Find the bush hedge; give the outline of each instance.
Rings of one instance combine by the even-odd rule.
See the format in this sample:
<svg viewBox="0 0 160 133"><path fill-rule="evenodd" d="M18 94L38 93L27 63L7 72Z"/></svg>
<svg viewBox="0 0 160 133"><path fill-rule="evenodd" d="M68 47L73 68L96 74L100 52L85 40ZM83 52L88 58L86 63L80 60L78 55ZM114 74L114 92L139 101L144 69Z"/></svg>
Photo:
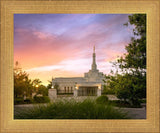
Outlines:
<svg viewBox="0 0 160 133"><path fill-rule="evenodd" d="M40 97L35 96L32 100L32 98L28 98L24 100L24 98L23 97L15 98L14 99L14 105L21 104L26 104L39 103L49 103L50 101L49 97L48 96L44 96Z"/></svg>
<svg viewBox="0 0 160 133"><path fill-rule="evenodd" d="M39 97L35 96L34 99L34 103L49 103L50 101L49 97L47 96L43 96Z"/></svg>
<svg viewBox="0 0 160 133"><path fill-rule="evenodd" d="M99 96L96 100L96 103L101 104L106 104L108 101L108 97L104 95L101 95L103 96Z"/></svg>
<svg viewBox="0 0 160 133"><path fill-rule="evenodd" d="M14 98L14 103L15 105L20 104L29 104L33 103L33 100L30 98L28 98L24 100L24 98L22 97L17 97L19 98Z"/></svg>
<svg viewBox="0 0 160 133"><path fill-rule="evenodd" d="M23 97L17 97L19 98L14 98L14 104L24 104L24 100Z"/></svg>

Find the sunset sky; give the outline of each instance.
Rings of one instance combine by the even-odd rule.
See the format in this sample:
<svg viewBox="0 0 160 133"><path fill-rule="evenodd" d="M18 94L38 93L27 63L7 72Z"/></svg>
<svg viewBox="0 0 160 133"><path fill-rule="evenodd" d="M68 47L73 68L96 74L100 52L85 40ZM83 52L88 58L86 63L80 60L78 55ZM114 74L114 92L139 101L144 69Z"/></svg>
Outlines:
<svg viewBox="0 0 160 133"><path fill-rule="evenodd" d="M95 44L96 52L96 61L98 69L105 74L109 74L111 69L113 69L110 61L113 61L117 59L117 56L122 56L125 52L125 46L129 43L132 36L132 26L127 26L122 25L128 21L128 14L14 14L14 62L17 61L20 63L20 67L28 73L31 79L38 78L42 81L44 85L47 85L49 80L53 77L83 77L84 72L88 72L91 68L92 60L93 47Z"/></svg>

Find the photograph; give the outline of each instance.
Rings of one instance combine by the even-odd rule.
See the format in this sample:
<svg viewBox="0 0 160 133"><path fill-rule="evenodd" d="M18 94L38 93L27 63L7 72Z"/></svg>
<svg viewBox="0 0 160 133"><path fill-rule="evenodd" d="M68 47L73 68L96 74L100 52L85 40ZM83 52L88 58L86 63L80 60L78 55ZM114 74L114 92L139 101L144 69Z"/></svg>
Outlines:
<svg viewBox="0 0 160 133"><path fill-rule="evenodd" d="M13 74L14 78L13 89L13 120L26 119L75 119L97 119L137 119L146 120L147 118L146 114L147 102L146 77L148 69L146 64L147 56L146 50L147 34L147 14L143 13L132 13L127 14L105 13L104 14L92 13L85 14L81 13L48 13L15 13L13 16L13 50L14 66Z"/></svg>

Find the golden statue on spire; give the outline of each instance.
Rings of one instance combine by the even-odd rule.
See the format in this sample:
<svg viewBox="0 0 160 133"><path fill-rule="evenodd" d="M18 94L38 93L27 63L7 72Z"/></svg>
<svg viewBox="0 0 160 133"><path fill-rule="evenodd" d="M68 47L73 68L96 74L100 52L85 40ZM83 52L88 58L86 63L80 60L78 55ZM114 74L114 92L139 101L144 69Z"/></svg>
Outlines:
<svg viewBox="0 0 160 133"><path fill-rule="evenodd" d="M95 54L95 46L94 44L93 51Z"/></svg>

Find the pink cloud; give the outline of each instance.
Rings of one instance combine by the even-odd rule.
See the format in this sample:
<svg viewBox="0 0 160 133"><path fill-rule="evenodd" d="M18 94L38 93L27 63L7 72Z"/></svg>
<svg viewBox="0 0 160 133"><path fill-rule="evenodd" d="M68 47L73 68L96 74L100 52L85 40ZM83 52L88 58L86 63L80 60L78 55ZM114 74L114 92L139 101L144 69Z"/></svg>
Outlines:
<svg viewBox="0 0 160 133"><path fill-rule="evenodd" d="M32 33L39 38L39 39L44 40L53 38L53 36L48 33L38 32L40 31L36 31Z"/></svg>
<svg viewBox="0 0 160 133"><path fill-rule="evenodd" d="M46 19L46 23L41 24L42 27L37 28L36 22L34 22L35 26L31 27L27 27L26 25L22 28L17 28L19 25L15 28L14 46L14 61L18 60L21 64L22 68L28 72L32 78L39 78L45 82L52 77L60 77L81 76L91 68L92 59L93 45L96 45L96 55L97 65L99 70L105 73L109 73L111 66L110 61L114 61L118 55L123 55L125 46L128 42L128 34L121 36L119 29L124 29L118 27L123 26L114 22L119 22L123 23L124 18L120 16L109 19L101 19L89 21L87 20L93 17L93 15L89 15L80 20L77 18L77 15L65 15L62 19L60 16L57 22L53 18ZM54 24L49 21L54 21Z"/></svg>
<svg viewBox="0 0 160 133"><path fill-rule="evenodd" d="M70 57L76 55L79 50L80 52L80 48L76 49L75 47L73 50L73 44L72 40L66 39L65 37L61 36L59 37L55 35L49 34L44 33L39 31L34 31L23 29L17 29L16 31L17 37L21 37L21 41L15 41L16 44L17 42L16 47L14 53L14 58L15 62L17 60L20 62L22 62L24 68L30 68L34 66L42 66L48 64L48 65L52 65Z"/></svg>

